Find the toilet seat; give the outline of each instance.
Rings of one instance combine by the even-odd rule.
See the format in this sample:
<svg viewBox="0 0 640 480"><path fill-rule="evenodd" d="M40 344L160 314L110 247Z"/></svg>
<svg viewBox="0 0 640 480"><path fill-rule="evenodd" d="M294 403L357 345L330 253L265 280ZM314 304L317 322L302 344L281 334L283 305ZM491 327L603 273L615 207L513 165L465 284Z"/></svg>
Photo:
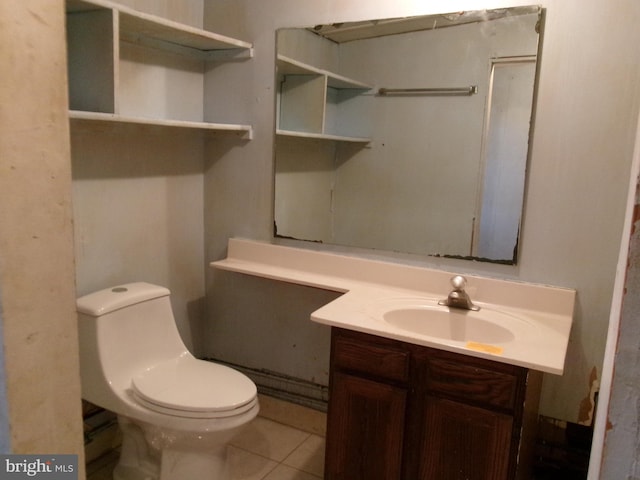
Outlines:
<svg viewBox="0 0 640 480"><path fill-rule="evenodd" d="M177 358L148 368L134 376L131 381L131 393L137 402L149 409L169 415L193 418L219 418L239 415L252 409L257 402L257 390L255 384L243 374L223 365L196 359L187 353Z"/></svg>

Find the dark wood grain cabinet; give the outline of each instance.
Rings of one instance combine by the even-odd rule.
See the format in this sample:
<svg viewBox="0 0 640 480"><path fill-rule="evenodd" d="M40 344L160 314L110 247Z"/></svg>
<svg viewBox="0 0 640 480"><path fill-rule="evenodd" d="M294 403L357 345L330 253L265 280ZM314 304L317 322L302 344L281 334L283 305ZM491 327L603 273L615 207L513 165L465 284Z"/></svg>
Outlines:
<svg viewBox="0 0 640 480"><path fill-rule="evenodd" d="M406 343L370 335L334 328L332 332L331 366L325 478L331 480L529 480L541 379L541 374L525 368Z"/></svg>

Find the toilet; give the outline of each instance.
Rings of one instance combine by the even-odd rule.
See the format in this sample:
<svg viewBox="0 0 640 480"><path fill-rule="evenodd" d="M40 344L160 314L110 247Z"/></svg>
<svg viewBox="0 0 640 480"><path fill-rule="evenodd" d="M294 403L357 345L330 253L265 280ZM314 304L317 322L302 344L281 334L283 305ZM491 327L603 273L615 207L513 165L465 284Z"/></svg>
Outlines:
<svg viewBox="0 0 640 480"><path fill-rule="evenodd" d="M139 282L117 286L86 295L77 300L79 330L82 395L84 399L117 414L123 437L120 457L114 472L115 480L226 480L226 452L229 441L258 414L259 408L256 385L243 374L223 365L197 359L187 350L179 335L171 309L169 289L148 283Z"/></svg>

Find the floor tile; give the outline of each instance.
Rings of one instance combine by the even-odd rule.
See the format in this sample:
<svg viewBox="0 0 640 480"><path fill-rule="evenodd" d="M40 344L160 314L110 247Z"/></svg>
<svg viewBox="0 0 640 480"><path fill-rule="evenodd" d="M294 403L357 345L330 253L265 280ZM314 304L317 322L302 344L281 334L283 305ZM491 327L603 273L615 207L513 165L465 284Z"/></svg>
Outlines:
<svg viewBox="0 0 640 480"><path fill-rule="evenodd" d="M254 454L244 450L230 446L228 451L229 473L229 480L263 480L267 474L277 467L278 463L259 455Z"/></svg>
<svg viewBox="0 0 640 480"><path fill-rule="evenodd" d="M233 439L232 445L245 450L279 462L283 461L288 456L310 436L310 434L282 424L260 417L256 417L246 428L243 432Z"/></svg>
<svg viewBox="0 0 640 480"><path fill-rule="evenodd" d="M324 474L325 438L315 435L311 435L283 461L283 464L314 475L322 478Z"/></svg>
<svg viewBox="0 0 640 480"><path fill-rule="evenodd" d="M326 436L326 413L317 410L292 403L269 396L265 395L259 395L260 407L260 416L266 418L312 433L322 436Z"/></svg>
<svg viewBox="0 0 640 480"><path fill-rule="evenodd" d="M317 480L322 478L281 464L268 475L263 480Z"/></svg>

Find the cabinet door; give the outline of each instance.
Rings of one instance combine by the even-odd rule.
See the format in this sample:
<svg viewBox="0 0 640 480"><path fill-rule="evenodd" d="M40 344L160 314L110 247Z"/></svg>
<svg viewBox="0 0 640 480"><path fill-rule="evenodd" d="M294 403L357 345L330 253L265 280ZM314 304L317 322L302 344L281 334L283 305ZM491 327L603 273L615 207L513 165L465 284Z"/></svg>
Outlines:
<svg viewBox="0 0 640 480"><path fill-rule="evenodd" d="M419 473L416 478L422 480L505 480L509 476L513 419L510 415L431 396L427 396L424 400L422 434L418 444Z"/></svg>
<svg viewBox="0 0 640 480"><path fill-rule="evenodd" d="M402 459L403 429L406 399L406 391L401 388L349 375L336 371L333 375L329 408L325 476L325 480L391 480L400 478Z"/></svg>

